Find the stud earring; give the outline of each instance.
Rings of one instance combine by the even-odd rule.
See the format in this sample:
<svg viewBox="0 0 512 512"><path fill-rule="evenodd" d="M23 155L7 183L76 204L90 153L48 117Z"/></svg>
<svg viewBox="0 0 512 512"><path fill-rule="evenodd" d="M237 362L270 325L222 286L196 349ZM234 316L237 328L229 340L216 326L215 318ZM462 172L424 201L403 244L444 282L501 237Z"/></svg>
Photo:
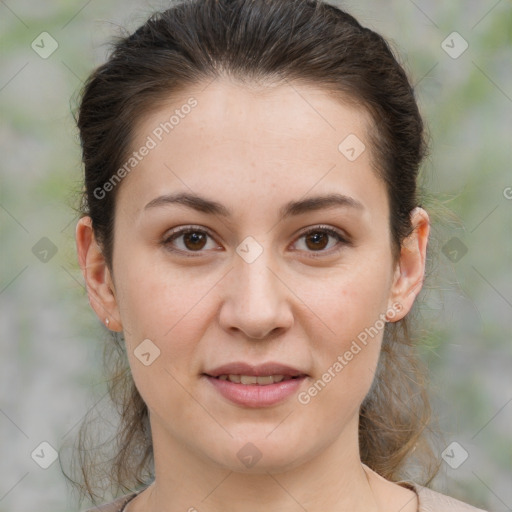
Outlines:
<svg viewBox="0 0 512 512"><path fill-rule="evenodd" d="M106 318L105 321L105 323L108 329L110 321L109 318Z"/></svg>

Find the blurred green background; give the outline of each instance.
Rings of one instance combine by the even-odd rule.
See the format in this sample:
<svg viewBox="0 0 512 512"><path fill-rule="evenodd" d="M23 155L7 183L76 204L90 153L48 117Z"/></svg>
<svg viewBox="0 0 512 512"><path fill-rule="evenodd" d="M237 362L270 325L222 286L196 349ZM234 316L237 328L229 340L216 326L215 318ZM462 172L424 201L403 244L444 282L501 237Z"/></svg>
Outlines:
<svg viewBox="0 0 512 512"><path fill-rule="evenodd" d="M428 194L450 210L434 212L434 237L431 244L431 276L422 295L426 334L421 353L430 370L433 400L447 444L456 442L447 453L464 462L457 468L444 461L434 488L480 507L495 511L512 510L512 189L512 5L510 1L353 1L339 3L363 23L389 38L412 77L430 133L432 153L422 170ZM1 245L0 292L0 440L0 512L27 512L34 509L51 512L78 511L76 496L70 493L57 461L44 470L36 454L51 453L41 442L47 442L56 449L72 441L86 412L103 399L106 390L101 373L101 350L107 334L89 306L76 260L74 241L75 211L81 177L80 152L71 111L77 93L91 70L104 61L110 39L122 29L135 30L151 12L169 3L128 0L49 1L0 0L1 64L0 76L1 143L0 224Z"/></svg>

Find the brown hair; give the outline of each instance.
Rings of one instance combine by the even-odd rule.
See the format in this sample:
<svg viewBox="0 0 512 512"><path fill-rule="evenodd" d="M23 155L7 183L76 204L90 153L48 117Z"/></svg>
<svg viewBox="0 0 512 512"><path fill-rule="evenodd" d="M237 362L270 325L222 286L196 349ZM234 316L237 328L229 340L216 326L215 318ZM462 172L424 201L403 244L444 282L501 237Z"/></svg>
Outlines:
<svg viewBox="0 0 512 512"><path fill-rule="evenodd" d="M398 257L402 242L411 232L410 213L419 204L417 180L420 164L426 153L424 128L412 87L403 68L382 36L362 26L350 15L335 6L316 0L187 0L153 16L132 34L117 41L108 61L93 72L84 86L77 118L85 169L85 190L81 205L81 214L91 216L95 235L101 246L107 263L112 271L114 209L117 186L100 198L96 194L122 165L130 151L136 122L167 98L191 85L228 75L242 82L265 83L301 82L338 94L341 101L352 101L371 116L369 133L373 166L386 185L390 207L390 225L394 257ZM423 470L422 483L428 483L440 468L425 433L430 430L431 416L425 374L406 320L387 324L376 376L371 388L360 409L359 443L362 462L392 482L407 476L405 463L415 460ZM152 476L152 448L147 409L131 377L122 339L116 337L105 348L105 367L110 376L109 391L120 415L113 458L103 462L111 482L119 490L148 484ZM95 487L100 479L90 451L86 449L85 421L79 435L79 462L83 479L82 490L93 498Z"/></svg>

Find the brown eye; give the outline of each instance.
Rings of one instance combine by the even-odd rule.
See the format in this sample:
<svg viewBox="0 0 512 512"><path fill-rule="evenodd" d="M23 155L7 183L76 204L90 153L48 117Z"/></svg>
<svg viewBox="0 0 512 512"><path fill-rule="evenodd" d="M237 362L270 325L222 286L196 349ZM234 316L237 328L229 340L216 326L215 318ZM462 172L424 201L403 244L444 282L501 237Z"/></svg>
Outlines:
<svg viewBox="0 0 512 512"><path fill-rule="evenodd" d="M328 243L329 239L329 235L325 233L321 232L313 232L312 234L308 234L305 239L307 247L313 250L321 250L325 248Z"/></svg>
<svg viewBox="0 0 512 512"><path fill-rule="evenodd" d="M183 235L184 244L188 249L193 250L200 250L205 246L206 242L206 238L205 234L194 231L195 232L189 232Z"/></svg>
<svg viewBox="0 0 512 512"><path fill-rule="evenodd" d="M209 233L201 229L192 227L187 227L175 231L169 236L164 239L162 243L168 250L175 252L180 252L189 255L194 252L200 254L205 251L202 249L208 249L208 239L213 239ZM218 247L214 242L212 248Z"/></svg>
<svg viewBox="0 0 512 512"><path fill-rule="evenodd" d="M308 255L314 257L319 257L339 251L344 245L348 245L351 243L342 234L332 228L319 226L304 233L299 237L299 240L304 239L304 243L305 249L298 247L307 253L311 253ZM334 239L336 241L330 244L330 240ZM318 254L311 254L312 253L320 253Z"/></svg>

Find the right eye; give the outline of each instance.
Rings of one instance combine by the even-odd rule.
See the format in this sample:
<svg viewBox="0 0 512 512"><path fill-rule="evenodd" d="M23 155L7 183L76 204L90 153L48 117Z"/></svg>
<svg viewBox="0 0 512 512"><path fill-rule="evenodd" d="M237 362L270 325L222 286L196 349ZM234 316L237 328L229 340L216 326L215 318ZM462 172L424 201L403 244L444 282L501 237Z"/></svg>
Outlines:
<svg viewBox="0 0 512 512"><path fill-rule="evenodd" d="M181 228L175 230L166 236L162 243L165 247L167 249L173 252L183 253L186 256L199 256L190 253L201 253L207 244L208 242L208 238L213 238L208 231L198 227L192 226ZM175 242L181 239L181 244L176 244ZM181 247L176 247L176 245L181 245ZM218 244L214 246L218 249Z"/></svg>

